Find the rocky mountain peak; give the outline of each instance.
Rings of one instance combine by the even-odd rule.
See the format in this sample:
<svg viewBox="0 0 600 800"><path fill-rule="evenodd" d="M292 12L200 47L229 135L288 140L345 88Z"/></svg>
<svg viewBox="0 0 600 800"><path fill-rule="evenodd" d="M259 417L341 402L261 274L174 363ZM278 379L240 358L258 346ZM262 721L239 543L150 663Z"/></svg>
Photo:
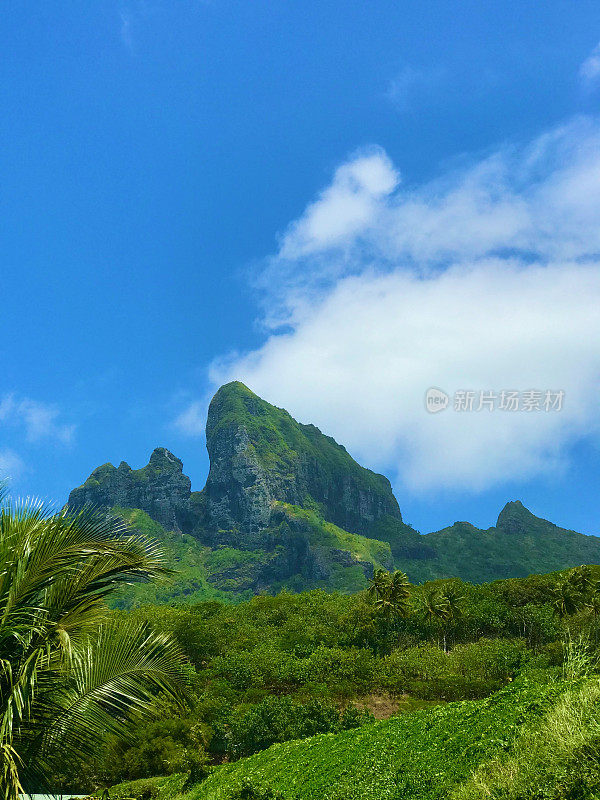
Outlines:
<svg viewBox="0 0 600 800"><path fill-rule="evenodd" d="M507 503L500 513L497 521L496 528L505 533L520 533L531 527L533 521L540 522L539 518L535 517L518 499Z"/></svg>
<svg viewBox="0 0 600 800"><path fill-rule="evenodd" d="M156 447L150 456L149 465L157 470L168 472L177 472L182 473L183 469L183 462L167 449L163 447Z"/></svg>
<svg viewBox="0 0 600 800"><path fill-rule="evenodd" d="M165 448L160 447L154 450L147 465L135 471L123 460L117 469L110 462L94 470L84 484L71 492L68 503L74 508L89 504L101 507L114 507L139 508L147 513L167 529L186 530L192 526L194 514L191 505L191 483L189 478L182 473L183 466L182 461Z"/></svg>
<svg viewBox="0 0 600 800"><path fill-rule="evenodd" d="M341 445L314 426L299 423L286 411L264 401L239 381L221 386L210 404L207 422L207 446L210 458L210 471L205 489L206 507L210 524L217 528L241 530L252 533L269 526L274 501L318 509L324 518L351 532L367 534L376 521L389 516L401 521L401 514L388 479L358 465Z"/></svg>

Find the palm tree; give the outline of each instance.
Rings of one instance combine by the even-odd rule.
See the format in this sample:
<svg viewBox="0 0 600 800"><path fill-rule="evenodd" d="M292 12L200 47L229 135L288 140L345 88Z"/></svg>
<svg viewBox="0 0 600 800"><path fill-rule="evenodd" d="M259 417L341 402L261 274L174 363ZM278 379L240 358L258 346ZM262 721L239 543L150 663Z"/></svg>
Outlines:
<svg viewBox="0 0 600 800"><path fill-rule="evenodd" d="M446 606L448 618L455 620L462 616L462 606L463 596L456 585L450 583L441 588L440 595Z"/></svg>
<svg viewBox="0 0 600 800"><path fill-rule="evenodd" d="M128 530L124 522L90 510L53 512L38 502L10 503L0 497L0 800L17 800L24 791L50 789L52 774L95 755L108 735L126 736L136 722L150 713L156 693L163 692L181 702L185 686L183 657L177 645L168 636L153 632L147 625L119 624L108 614L104 600L113 589L127 582L153 579L165 573L162 552L155 542Z"/></svg>
<svg viewBox="0 0 600 800"><path fill-rule="evenodd" d="M576 613L582 609L585 603L585 597L568 578L558 583L551 592L551 602L553 610L561 619L565 617Z"/></svg>
<svg viewBox="0 0 600 800"><path fill-rule="evenodd" d="M591 568L587 565L581 565L581 566L573 568L568 572L566 580L574 591L582 595L587 596L591 591L593 587L593 578Z"/></svg>
<svg viewBox="0 0 600 800"><path fill-rule="evenodd" d="M426 621L439 627L443 623L450 619L451 615L450 605L442 590L431 587L423 589L420 600L419 607L421 615ZM445 644L445 637L444 640L444 649L446 649ZM439 645L439 635L438 637L438 647Z"/></svg>
<svg viewBox="0 0 600 800"><path fill-rule="evenodd" d="M453 623L461 617L463 596L455 584L449 583L444 586L439 592L439 599L438 604L442 613L438 615L443 631L443 641L444 651L447 652L447 631L448 623Z"/></svg>
<svg viewBox="0 0 600 800"><path fill-rule="evenodd" d="M383 569L377 569L371 581L371 585L368 591L371 596L375 598L375 606L386 618L405 617L409 612L409 602L411 586L405 573L398 570L391 573Z"/></svg>

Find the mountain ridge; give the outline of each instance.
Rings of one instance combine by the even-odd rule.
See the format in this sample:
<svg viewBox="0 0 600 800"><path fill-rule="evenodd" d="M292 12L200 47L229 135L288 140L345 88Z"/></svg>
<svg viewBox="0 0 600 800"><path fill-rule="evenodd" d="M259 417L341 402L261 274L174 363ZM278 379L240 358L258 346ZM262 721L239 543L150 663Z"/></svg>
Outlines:
<svg viewBox="0 0 600 800"><path fill-rule="evenodd" d="M423 535L406 525L388 479L359 465L342 446L315 426L298 423L288 412L271 405L238 381L221 386L210 403L207 421L207 446L211 465L204 490L194 492L180 460L165 448L155 448L147 465L135 471L125 462L99 466L82 485L71 492L68 503L74 508L88 503L105 508L139 509L167 531L190 535L204 554L197 562L205 564L216 591L250 592L321 587L351 591L364 587L376 568L402 568L413 582L452 577L478 582L562 569L579 563L600 563L600 539L565 529L532 514L519 500L508 501L498 515L496 526L481 530L465 520Z"/></svg>

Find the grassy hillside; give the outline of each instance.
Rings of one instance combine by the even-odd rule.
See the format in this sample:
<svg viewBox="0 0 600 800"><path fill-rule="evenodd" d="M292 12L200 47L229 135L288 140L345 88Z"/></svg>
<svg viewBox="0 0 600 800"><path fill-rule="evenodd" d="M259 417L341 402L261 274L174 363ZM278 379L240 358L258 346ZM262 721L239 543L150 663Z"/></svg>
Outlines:
<svg viewBox="0 0 600 800"><path fill-rule="evenodd" d="M407 714L338 734L327 734L300 741L286 742L233 764L218 767L210 777L179 797L183 800L230 800L244 797L255 798L280 797L291 800L435 800L448 797L453 790L469 784L473 771L510 752L524 725L534 727L570 688L564 681L540 683L524 677L517 683L484 700L453 703ZM121 792L117 789L113 794L116 798ZM269 795L268 790L281 793Z"/></svg>
<svg viewBox="0 0 600 800"><path fill-rule="evenodd" d="M452 793L451 800L486 800L491 797L506 800L563 800L596 800L600 795L600 754L598 746L598 737L600 730L600 680L596 677L581 683L571 685L545 713L539 724L525 727L510 751L480 765L471 778Z"/></svg>
<svg viewBox="0 0 600 800"><path fill-rule="evenodd" d="M121 589L111 597L110 603L112 607L125 609L144 605L168 603L174 601L193 604L209 600L220 600L226 602L246 599L252 593L243 594L224 591L210 582L210 559L213 552L190 535L167 531L144 512L138 509L117 508L111 511L121 516L136 530L153 538L163 545L167 558L167 565L174 573L159 583L136 584Z"/></svg>

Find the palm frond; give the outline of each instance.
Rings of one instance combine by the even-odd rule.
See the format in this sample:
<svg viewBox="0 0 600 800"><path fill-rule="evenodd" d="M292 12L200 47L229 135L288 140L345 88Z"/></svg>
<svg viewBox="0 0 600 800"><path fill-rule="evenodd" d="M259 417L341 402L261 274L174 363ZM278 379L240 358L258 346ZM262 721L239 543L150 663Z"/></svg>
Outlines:
<svg viewBox="0 0 600 800"><path fill-rule="evenodd" d="M157 694L162 693L182 702L184 694L183 654L168 636L154 632L147 626L122 625L107 619L105 600L109 593L126 582L152 580L167 574L161 547L154 541L131 531L123 520L92 508L56 511L36 500L0 503L0 760L1 800L15 800L25 785L42 787L48 774L67 755L75 759L94 753L108 734L125 737L132 723L150 712Z"/></svg>

